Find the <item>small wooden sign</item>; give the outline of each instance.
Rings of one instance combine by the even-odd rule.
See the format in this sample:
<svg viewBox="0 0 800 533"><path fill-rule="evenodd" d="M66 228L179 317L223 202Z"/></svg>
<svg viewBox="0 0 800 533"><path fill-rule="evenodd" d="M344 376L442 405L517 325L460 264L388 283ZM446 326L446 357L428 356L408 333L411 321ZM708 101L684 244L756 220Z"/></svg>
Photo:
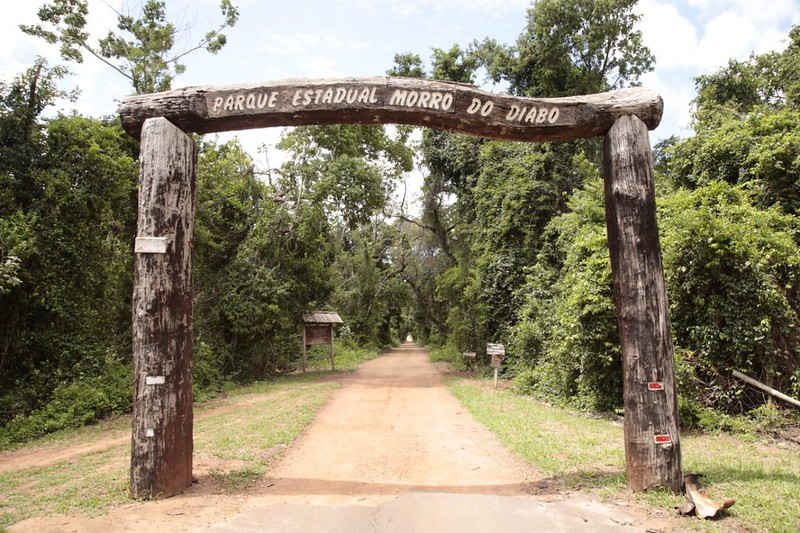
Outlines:
<svg viewBox="0 0 800 533"><path fill-rule="evenodd" d="M305 324L305 341L306 345L315 345L332 344L332 328L330 324Z"/></svg>
<svg viewBox="0 0 800 533"><path fill-rule="evenodd" d="M657 444L667 444L672 442L672 438L671 435L665 434L661 435L654 435L654 443Z"/></svg>
<svg viewBox="0 0 800 533"><path fill-rule="evenodd" d="M501 358L499 355L493 354L491 358L491 366L496 369L500 367L501 365Z"/></svg>
<svg viewBox="0 0 800 533"><path fill-rule="evenodd" d="M476 352L464 352L462 357L474 359L477 355Z"/></svg>
<svg viewBox="0 0 800 533"><path fill-rule="evenodd" d="M503 344L493 343L487 343L487 354L492 355L498 355L500 356L505 355L505 348Z"/></svg>

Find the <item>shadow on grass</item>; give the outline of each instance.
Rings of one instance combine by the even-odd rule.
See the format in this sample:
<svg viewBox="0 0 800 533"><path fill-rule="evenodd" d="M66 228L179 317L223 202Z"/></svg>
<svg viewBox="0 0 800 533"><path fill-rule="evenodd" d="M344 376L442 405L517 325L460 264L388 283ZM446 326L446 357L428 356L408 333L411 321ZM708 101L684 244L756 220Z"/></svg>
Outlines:
<svg viewBox="0 0 800 533"><path fill-rule="evenodd" d="M556 494L567 490L600 489L620 490L626 486L625 472L618 470L605 471L597 470L578 470L573 472L557 475L535 481L530 484L530 492L535 495L543 495Z"/></svg>

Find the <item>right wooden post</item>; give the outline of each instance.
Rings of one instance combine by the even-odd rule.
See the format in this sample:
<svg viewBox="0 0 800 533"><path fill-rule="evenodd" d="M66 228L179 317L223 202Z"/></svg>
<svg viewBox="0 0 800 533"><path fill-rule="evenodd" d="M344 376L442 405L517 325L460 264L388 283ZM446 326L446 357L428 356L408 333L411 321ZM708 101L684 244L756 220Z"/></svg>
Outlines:
<svg viewBox="0 0 800 533"><path fill-rule="evenodd" d="M604 172L607 231L613 277L614 293L622 351L624 378L624 433L628 483L633 490L640 491L659 485L680 493L682 484L682 471L673 346L656 217L655 191L647 126L637 116L624 116L616 120L604 139Z"/></svg>

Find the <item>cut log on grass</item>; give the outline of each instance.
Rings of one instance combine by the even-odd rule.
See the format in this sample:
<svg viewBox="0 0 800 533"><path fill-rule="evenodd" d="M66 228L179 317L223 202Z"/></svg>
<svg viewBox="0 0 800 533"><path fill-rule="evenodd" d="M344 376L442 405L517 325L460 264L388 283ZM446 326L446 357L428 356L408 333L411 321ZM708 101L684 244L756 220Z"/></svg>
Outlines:
<svg viewBox="0 0 800 533"><path fill-rule="evenodd" d="M721 501L714 500L708 496L699 481L700 474L686 474L684 477L685 488L687 497L694 506L694 510L697 516L701 518L715 518L722 510L731 506L736 502L731 498L725 498ZM685 513L679 508L682 514L688 514L692 511Z"/></svg>

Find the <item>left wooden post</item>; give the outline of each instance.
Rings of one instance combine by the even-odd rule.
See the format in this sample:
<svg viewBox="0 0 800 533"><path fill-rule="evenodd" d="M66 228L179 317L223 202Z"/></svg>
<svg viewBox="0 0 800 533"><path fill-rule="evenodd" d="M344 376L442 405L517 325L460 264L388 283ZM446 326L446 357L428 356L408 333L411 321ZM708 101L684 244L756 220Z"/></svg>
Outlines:
<svg viewBox="0 0 800 533"><path fill-rule="evenodd" d="M192 329L192 256L195 201L197 148L194 140L163 117L145 120L141 135L139 192L133 300L133 404L130 490L132 498L162 498L179 494L192 485L193 422L191 369L193 352Z"/></svg>

